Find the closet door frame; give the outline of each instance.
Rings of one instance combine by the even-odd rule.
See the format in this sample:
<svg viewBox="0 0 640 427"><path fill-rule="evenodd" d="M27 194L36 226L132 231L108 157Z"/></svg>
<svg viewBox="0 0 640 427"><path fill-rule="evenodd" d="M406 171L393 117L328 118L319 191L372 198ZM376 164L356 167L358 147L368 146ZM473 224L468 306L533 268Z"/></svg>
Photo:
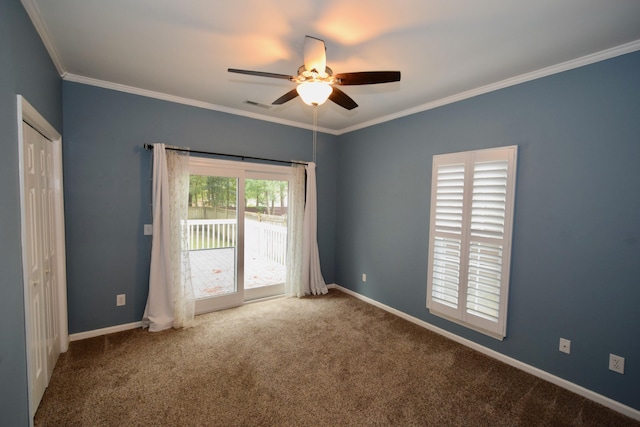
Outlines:
<svg viewBox="0 0 640 427"><path fill-rule="evenodd" d="M24 195L25 190L24 175L24 145L23 122L28 124L50 141L52 145L53 200L52 211L48 214L53 215L52 226L52 236L55 240L55 249L56 253L54 270L57 287L52 291L57 293L57 314L56 318L60 352L64 353L68 350L69 344L67 304L66 256L65 243L64 210L62 171L62 137L32 105L22 95L17 95L17 118L20 192L21 231L23 271L26 267L25 261L28 248L24 225L26 220L26 215ZM23 273L23 281L25 316L25 342L28 347L30 342L31 320L32 319L29 300L29 281L26 269ZM30 415L30 424L33 420L37 406L32 395L31 379L31 367L33 363L29 350L27 353L27 365L28 395ZM47 376L49 379L54 366L49 366Z"/></svg>

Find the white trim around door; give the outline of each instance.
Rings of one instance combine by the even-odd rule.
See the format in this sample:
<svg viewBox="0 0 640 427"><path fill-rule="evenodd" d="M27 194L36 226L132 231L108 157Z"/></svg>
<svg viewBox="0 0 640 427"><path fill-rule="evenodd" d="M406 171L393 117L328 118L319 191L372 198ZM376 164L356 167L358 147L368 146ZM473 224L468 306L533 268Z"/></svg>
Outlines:
<svg viewBox="0 0 640 427"><path fill-rule="evenodd" d="M45 241L50 243L50 252L55 255L45 269L43 274L51 275L49 282L54 286L49 290L50 300L55 302L55 308L49 310L51 324L41 326L46 330L45 335L51 339L46 344L47 348L55 348L57 354L48 355L44 365L47 385L59 353L67 351L69 344L67 306L67 295L63 190L62 173L62 137L33 106L22 95L17 95L17 117L20 189L21 228L25 313L25 327L27 351L28 393L31 424L41 396L33 396L32 384L34 373L35 360L31 352L34 314L31 309L30 289L34 281L30 276L30 272L26 261L29 257L30 244L27 234L27 221L25 175L25 156L26 138L24 125L30 127L47 142L47 169L50 176L47 182L47 193L51 198L47 204L46 214L47 225L50 234ZM49 335L48 331L56 331Z"/></svg>

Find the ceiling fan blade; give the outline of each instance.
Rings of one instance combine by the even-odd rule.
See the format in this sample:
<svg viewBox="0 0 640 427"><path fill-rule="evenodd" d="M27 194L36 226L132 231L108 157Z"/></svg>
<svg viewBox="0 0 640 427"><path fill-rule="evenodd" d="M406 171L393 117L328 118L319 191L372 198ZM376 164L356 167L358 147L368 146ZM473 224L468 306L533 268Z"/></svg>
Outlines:
<svg viewBox="0 0 640 427"><path fill-rule="evenodd" d="M297 97L298 93L296 89L294 88L273 102L272 105L280 105L285 103Z"/></svg>
<svg viewBox="0 0 640 427"><path fill-rule="evenodd" d="M289 75L265 72L245 70L229 68L228 72L243 74L248 75L264 77L284 79L288 80L293 81L294 77Z"/></svg>
<svg viewBox="0 0 640 427"><path fill-rule="evenodd" d="M341 90L334 86L332 88L333 90L329 97L330 100L344 108L348 110L351 110L359 106L357 103L345 93Z"/></svg>
<svg viewBox="0 0 640 427"><path fill-rule="evenodd" d="M324 41L307 35L304 42L304 66L306 70L320 74L324 73L326 68L326 49Z"/></svg>
<svg viewBox="0 0 640 427"><path fill-rule="evenodd" d="M337 81L337 84L344 85L359 85L376 84L400 81L401 75L400 71L371 71L367 72L359 72L336 74L335 77Z"/></svg>

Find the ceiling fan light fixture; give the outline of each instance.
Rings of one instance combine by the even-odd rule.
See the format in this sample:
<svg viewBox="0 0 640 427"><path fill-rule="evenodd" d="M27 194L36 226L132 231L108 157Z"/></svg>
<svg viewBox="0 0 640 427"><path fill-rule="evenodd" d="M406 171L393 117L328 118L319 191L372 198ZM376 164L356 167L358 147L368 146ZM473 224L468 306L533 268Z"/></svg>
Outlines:
<svg viewBox="0 0 640 427"><path fill-rule="evenodd" d="M326 47L323 40L309 36L305 36L304 52L304 63L298 68L297 75L290 75L267 72L228 68L229 72L255 76L283 79L297 84L296 88L292 89L274 101L271 105L281 105L300 96L306 104L313 106L321 105L328 99L346 110L352 110L359 105L338 87L342 86L365 85L387 83L400 81L400 71L367 71L344 73L334 75L332 69L326 66Z"/></svg>
<svg viewBox="0 0 640 427"><path fill-rule="evenodd" d="M322 105L332 93L333 89L328 83L319 81L307 81L299 84L296 88L299 95L306 104L314 106Z"/></svg>

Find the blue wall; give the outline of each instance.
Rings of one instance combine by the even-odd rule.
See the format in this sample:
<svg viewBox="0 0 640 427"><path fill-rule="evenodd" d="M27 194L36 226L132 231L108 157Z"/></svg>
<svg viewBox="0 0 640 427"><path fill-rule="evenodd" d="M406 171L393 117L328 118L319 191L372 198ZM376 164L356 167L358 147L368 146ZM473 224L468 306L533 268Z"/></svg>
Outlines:
<svg viewBox="0 0 640 427"><path fill-rule="evenodd" d="M150 202L152 153L141 148L146 143L160 142L194 149L287 160L312 160L312 135L310 131L80 84L65 82L63 86L64 100L64 133L63 152L65 176L65 201L68 269L69 332L74 333L141 321L147 296L151 237L143 235L143 225L152 221ZM324 278L329 283L334 281L334 248L336 173L335 167L336 137L320 133L318 137L317 164L319 211L319 242ZM127 306L116 307L115 299L120 292L127 294Z"/></svg>
<svg viewBox="0 0 640 427"><path fill-rule="evenodd" d="M62 128L62 111L61 80L19 0L0 0L0 152L0 275L0 425L13 426L28 425L26 350L24 323L24 303L22 273L20 227L17 113L16 94L21 94L60 132Z"/></svg>
<svg viewBox="0 0 640 427"><path fill-rule="evenodd" d="M341 136L338 147L338 210L336 234L336 283L423 320L640 410L640 308L640 60L638 52L470 99ZM426 308L428 237L432 156L436 154L518 144L519 148L507 338L502 343L429 314ZM624 376L608 370L609 352L627 358ZM571 339L571 356L558 352L559 337ZM367 283L360 282L361 273L367 273Z"/></svg>

